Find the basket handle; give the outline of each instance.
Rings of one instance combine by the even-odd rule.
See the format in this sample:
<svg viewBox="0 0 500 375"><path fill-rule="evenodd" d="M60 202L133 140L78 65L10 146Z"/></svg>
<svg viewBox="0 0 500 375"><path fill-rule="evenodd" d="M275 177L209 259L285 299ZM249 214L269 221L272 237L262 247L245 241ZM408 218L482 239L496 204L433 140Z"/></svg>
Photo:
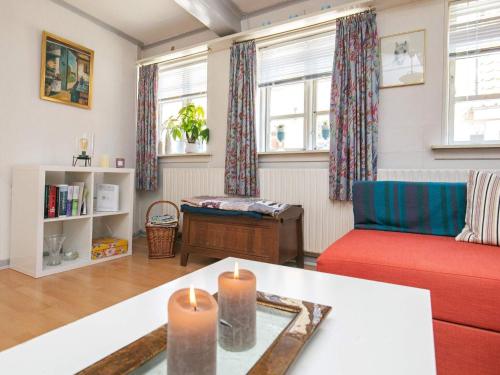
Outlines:
<svg viewBox="0 0 500 375"><path fill-rule="evenodd" d="M177 206L177 205L170 201L164 200L160 200L155 202L154 202L148 207L146 215L146 225L149 221L149 215L151 210L155 205L160 204L168 204L174 207L177 213L177 220L179 220L180 216L180 212Z"/></svg>

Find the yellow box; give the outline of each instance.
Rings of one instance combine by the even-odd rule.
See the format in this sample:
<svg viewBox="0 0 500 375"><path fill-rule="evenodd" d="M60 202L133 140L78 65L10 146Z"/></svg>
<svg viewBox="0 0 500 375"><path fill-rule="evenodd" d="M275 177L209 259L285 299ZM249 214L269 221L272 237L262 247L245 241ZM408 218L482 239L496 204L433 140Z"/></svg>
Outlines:
<svg viewBox="0 0 500 375"><path fill-rule="evenodd" d="M127 253L128 249L128 241L124 239L120 239L111 237L95 239L92 242L92 248L91 259L94 260L113 256Z"/></svg>

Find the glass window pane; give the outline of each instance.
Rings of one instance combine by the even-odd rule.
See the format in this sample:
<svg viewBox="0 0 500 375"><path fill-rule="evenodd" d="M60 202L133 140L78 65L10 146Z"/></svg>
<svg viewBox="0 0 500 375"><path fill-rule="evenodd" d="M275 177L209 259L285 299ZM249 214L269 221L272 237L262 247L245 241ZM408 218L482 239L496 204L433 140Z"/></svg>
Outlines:
<svg viewBox="0 0 500 375"><path fill-rule="evenodd" d="M300 114L304 113L304 82L298 82L300 83L289 84L272 87L270 90L270 116L275 116L295 114Z"/></svg>
<svg viewBox="0 0 500 375"><path fill-rule="evenodd" d="M331 81L331 77L326 79L321 79L316 82L316 111L330 111L330 103Z"/></svg>
<svg viewBox="0 0 500 375"><path fill-rule="evenodd" d="M164 102L160 104L160 125L161 125L166 121L168 120L170 116L177 117L179 110L182 108L183 104L182 98L178 100L165 102Z"/></svg>
<svg viewBox="0 0 500 375"><path fill-rule="evenodd" d="M197 106L202 106L203 110L204 108L205 115L205 119L207 115L207 96L205 95L206 96L196 97L190 100L190 102Z"/></svg>
<svg viewBox="0 0 500 375"><path fill-rule="evenodd" d="M475 143L500 141L500 98L497 99L483 100L478 100L459 102L455 104L454 119L454 142L470 142Z"/></svg>
<svg viewBox="0 0 500 375"><path fill-rule="evenodd" d="M325 114L316 116L316 150L328 150L330 143L330 134L329 115Z"/></svg>
<svg viewBox="0 0 500 375"><path fill-rule="evenodd" d="M457 59L455 65L455 96L480 95L496 94L500 92L500 53L493 53L480 56Z"/></svg>
<svg viewBox="0 0 500 375"><path fill-rule="evenodd" d="M304 149L304 117L297 117L297 118L274 120L271 121L270 125L269 148L270 151L290 150Z"/></svg>

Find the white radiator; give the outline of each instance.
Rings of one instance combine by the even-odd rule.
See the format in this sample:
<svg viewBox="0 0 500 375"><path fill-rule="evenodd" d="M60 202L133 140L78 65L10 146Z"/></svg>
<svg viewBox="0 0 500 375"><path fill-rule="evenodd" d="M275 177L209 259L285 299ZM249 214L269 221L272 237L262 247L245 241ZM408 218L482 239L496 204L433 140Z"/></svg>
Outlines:
<svg viewBox="0 0 500 375"><path fill-rule="evenodd" d="M305 212L304 223L304 247L307 252L320 253L328 247L334 241L352 229L353 225L352 203L332 202L328 197L328 172L327 168L307 169L260 168L259 172L261 197L292 204L299 204L303 206ZM163 172L164 198L180 205L181 198L198 195L223 195L224 185L224 168L166 168ZM379 174L379 180L424 181L466 181L467 170L424 170L380 169Z"/></svg>

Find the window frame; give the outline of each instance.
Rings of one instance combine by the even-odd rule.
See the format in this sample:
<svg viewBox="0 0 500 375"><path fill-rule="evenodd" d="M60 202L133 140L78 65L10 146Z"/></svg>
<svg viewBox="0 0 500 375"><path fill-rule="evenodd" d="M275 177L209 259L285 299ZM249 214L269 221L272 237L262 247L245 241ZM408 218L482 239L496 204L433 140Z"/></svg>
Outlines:
<svg viewBox="0 0 500 375"><path fill-rule="evenodd" d="M449 37L450 39L450 7L453 2L449 1L445 21L446 26L445 41L445 61L448 61L445 65L445 79L444 81L447 86L444 91L446 93L445 98L444 110L445 116L445 121L444 144L449 145L468 146L477 144L473 140L463 141L454 141L455 129L455 104L466 101L494 99L500 99L500 94L472 95L463 96L459 97L455 97L456 60L465 57L478 57L493 53L500 51L500 47L496 48L488 48L484 50L456 53L452 57L450 54ZM483 140L481 144L500 144L500 136L497 140ZM476 85L478 80L477 79L478 69L476 69Z"/></svg>
<svg viewBox="0 0 500 375"><path fill-rule="evenodd" d="M162 119L162 105L166 104L170 102L174 102L182 100L182 108L190 103L195 99L201 98L205 97L207 105L205 109L205 118L207 118L208 100L208 75L207 78L207 89L203 91L184 95L180 95L172 97L168 97L157 99L157 127L156 131L157 139L157 156L163 156L185 154L185 152L180 153L166 152L160 153L160 147L159 149L160 142L163 142L162 135L164 130L162 125L168 118ZM166 65L163 69L167 70L176 68L180 65L185 67L199 63L203 61L207 61L207 57L193 59L192 61L183 61L177 64L170 66ZM177 142L172 139L170 135L168 135L165 140L172 142ZM165 152L167 148L167 144L163 145ZM208 68L207 70L207 76L208 74Z"/></svg>
<svg viewBox="0 0 500 375"><path fill-rule="evenodd" d="M261 87L259 89L259 104L258 108L259 112L259 152L270 153L303 152L311 151L328 152L330 148L318 149L317 142L317 138L316 123L318 116L326 115L330 115L330 110L316 111L317 99L317 85L319 80L331 80L331 75L323 75L325 76L299 80ZM284 150L271 150L270 143L271 122L274 120L296 119L297 118L304 118L304 124L303 132L304 142L304 148L291 148ZM300 82L304 82L304 112L302 113L271 116L270 112L271 106L270 104L272 88L294 84Z"/></svg>

